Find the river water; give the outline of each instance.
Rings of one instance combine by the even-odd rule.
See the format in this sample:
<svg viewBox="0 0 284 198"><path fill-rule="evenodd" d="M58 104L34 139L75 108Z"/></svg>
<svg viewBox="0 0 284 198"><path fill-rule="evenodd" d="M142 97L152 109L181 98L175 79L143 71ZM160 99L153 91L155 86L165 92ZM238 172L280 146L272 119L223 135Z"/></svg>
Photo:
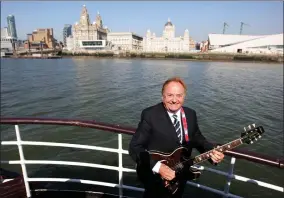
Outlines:
<svg viewBox="0 0 284 198"><path fill-rule="evenodd" d="M188 87L185 105L196 110L201 131L210 141L222 143L226 143L240 137L243 127L253 123L263 126L266 131L262 139L251 145L242 145L241 148L275 157L283 157L283 64L218 62L197 62L170 60L109 59L89 59L30 60L18 59L1 59L1 117L32 117L78 119L90 120L133 127L137 127L141 112L145 108L161 101L161 86L166 79L173 76L179 76L184 79ZM24 125L20 127L23 140L48 141L105 146L117 148L117 135L92 129L62 126ZM25 158L30 159L79 161L117 165L118 155L105 152L63 148L24 146ZM100 177L107 182L118 183L118 175L115 170L110 174L103 170L97 171L91 168L48 165L27 165L28 172L30 177L59 177L70 177L93 180ZM283 181L284 173L278 169L237 159L234 173L280 186L284 186ZM231 193L246 197L282 197L284 194L269 189L233 180L230 190ZM226 177L204 172L198 183L223 190ZM1 151L2 160L16 160L19 158L16 146L2 146ZM1 140L15 140L14 126L1 125ZM185 195L209 197L219 197L213 194L200 191L192 187L188 187ZM126 173L124 184L129 185L139 185L135 174ZM230 162L230 158L226 157L223 163L217 166L216 169L228 171ZM124 155L124 167L135 168L129 156ZM131 137L123 134L123 149L128 149L128 144ZM20 165L2 165L3 168L20 171ZM213 167L205 161L202 165Z"/></svg>

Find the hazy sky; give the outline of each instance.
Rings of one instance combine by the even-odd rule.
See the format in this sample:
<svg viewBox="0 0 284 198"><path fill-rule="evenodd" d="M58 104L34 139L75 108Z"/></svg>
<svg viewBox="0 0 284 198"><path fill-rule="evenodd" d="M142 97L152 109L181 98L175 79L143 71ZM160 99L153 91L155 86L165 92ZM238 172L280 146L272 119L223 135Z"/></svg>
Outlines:
<svg viewBox="0 0 284 198"><path fill-rule="evenodd" d="M191 37L198 42L207 39L209 33L222 33L223 29L223 22L229 23L226 33L231 34L239 34L240 28L240 22L245 22L251 26L244 26L243 34L251 34L255 35L262 34L272 34L283 33L283 1L233 1L229 2L217 1L182 1L178 2L168 1L108 1L104 2L96 1L75 1L63 2L52 1L38 2L40 1L15 2L1 1L1 27L7 26L7 22L6 17L10 14L15 15L17 34L20 39L26 39L26 34L38 28L54 28L55 39L62 40L62 30L65 24L74 24L79 20L82 7L85 3L92 23L94 21L98 10L103 18L103 24L108 26L112 31L131 31L136 33L141 36L145 36L147 29L151 29L151 32L155 32L157 36L161 36L165 24L169 17L176 28L176 36L182 36L185 29L188 29Z"/></svg>

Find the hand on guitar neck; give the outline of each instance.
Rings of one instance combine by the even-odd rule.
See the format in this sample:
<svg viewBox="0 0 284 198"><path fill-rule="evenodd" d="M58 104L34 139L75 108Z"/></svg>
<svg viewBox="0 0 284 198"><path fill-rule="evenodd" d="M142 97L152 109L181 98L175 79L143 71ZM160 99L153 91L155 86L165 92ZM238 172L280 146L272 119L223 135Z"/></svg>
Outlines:
<svg viewBox="0 0 284 198"><path fill-rule="evenodd" d="M211 159L214 163L218 163L222 161L224 157L224 154L223 153L216 150L213 150L211 154L210 153ZM218 145L217 149L219 147Z"/></svg>

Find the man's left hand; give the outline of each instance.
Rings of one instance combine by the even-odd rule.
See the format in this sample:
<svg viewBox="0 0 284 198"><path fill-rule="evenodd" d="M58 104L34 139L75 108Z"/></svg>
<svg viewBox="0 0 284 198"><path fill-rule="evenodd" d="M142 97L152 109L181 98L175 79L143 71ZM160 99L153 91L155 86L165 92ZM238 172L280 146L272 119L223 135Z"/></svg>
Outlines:
<svg viewBox="0 0 284 198"><path fill-rule="evenodd" d="M212 150L214 151L210 154L212 160L214 163L218 163L222 161L224 157L224 154L216 150Z"/></svg>

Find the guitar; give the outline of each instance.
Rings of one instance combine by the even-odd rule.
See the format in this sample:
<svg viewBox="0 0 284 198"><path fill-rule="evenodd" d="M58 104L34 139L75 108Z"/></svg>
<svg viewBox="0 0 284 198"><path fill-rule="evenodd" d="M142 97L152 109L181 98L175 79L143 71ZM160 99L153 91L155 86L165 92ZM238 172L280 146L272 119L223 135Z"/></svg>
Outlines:
<svg viewBox="0 0 284 198"><path fill-rule="evenodd" d="M201 172L197 170L192 167L194 165L202 162L211 158L210 154L215 150L223 153L228 150L230 150L243 144L243 143L252 144L254 140L261 138L261 134L263 134L264 130L262 126L257 127L253 124L246 127L248 128L244 127L244 132L241 133L241 138L240 138L211 150L208 151L197 156L192 159L187 159L184 155L188 150L184 147L180 147L176 149L176 150L169 154L163 153L156 151L148 151L151 158L158 161L166 165L176 172L176 177L170 181L162 178L164 185L171 194L173 194L178 190L180 175L181 177L183 169L186 163L190 165L190 173L192 174L192 178L189 178L189 180L198 178L201 174Z"/></svg>

